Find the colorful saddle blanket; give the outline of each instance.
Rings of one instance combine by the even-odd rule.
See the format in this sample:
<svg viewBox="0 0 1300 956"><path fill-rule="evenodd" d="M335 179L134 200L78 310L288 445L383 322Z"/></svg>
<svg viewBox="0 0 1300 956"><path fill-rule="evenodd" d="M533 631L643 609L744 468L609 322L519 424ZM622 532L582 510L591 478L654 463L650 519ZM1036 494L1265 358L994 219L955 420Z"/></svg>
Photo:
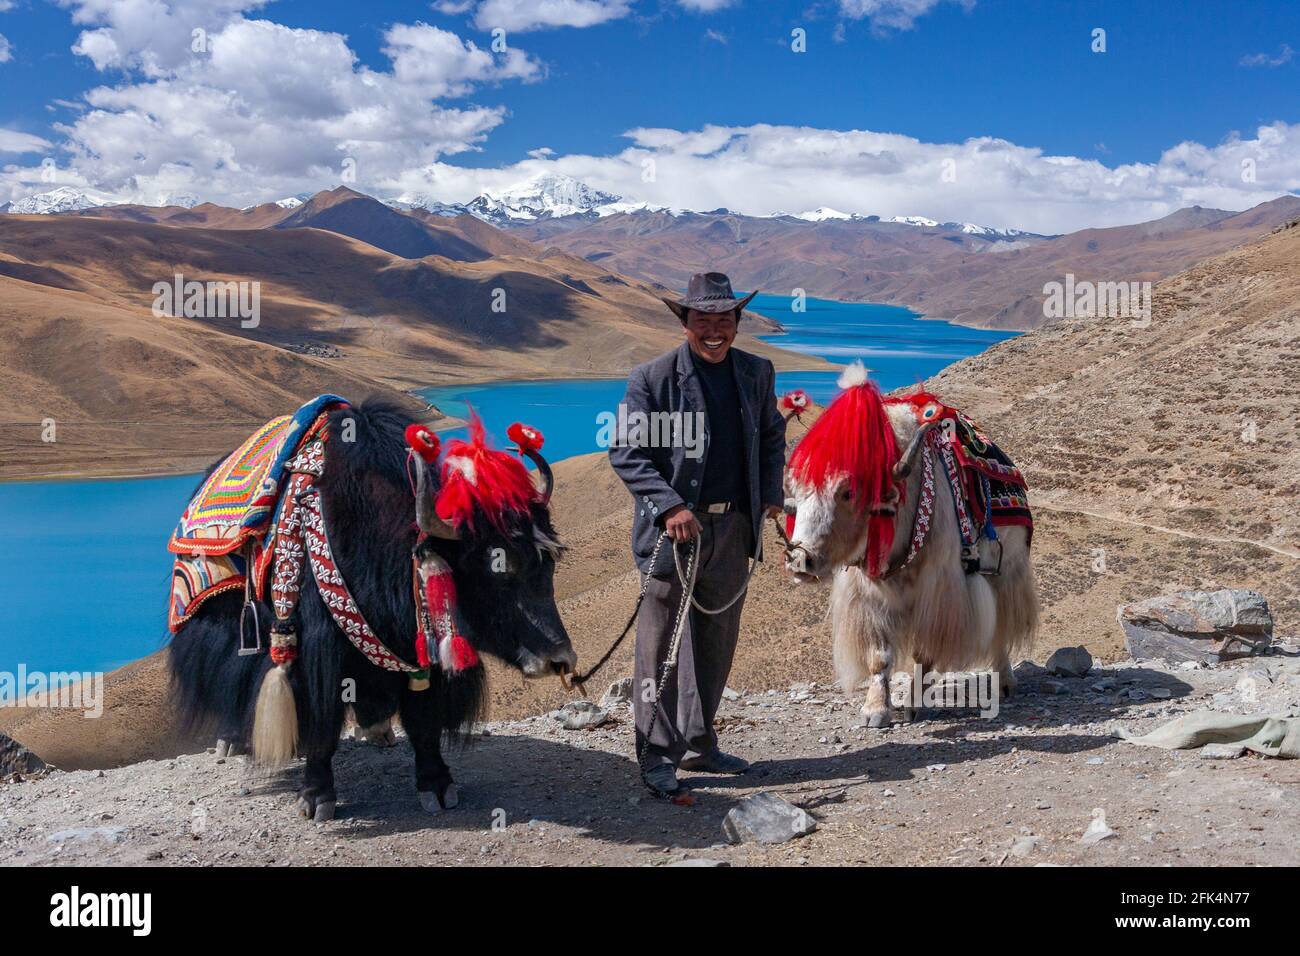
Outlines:
<svg viewBox="0 0 1300 956"><path fill-rule="evenodd" d="M261 427L215 469L188 504L172 534L167 548L175 555L168 623L173 633L198 610L202 603L217 593L247 586L250 560L254 561L254 580L259 596L268 563L265 545L282 492L285 465L309 439L323 431L328 411L347 402L337 395L324 394L307 403L292 415L281 416Z"/></svg>
<svg viewBox="0 0 1300 956"><path fill-rule="evenodd" d="M979 429L971 419L958 410L943 403L931 393L919 392L912 395L887 400L887 404L910 404L919 425L938 421L934 443L953 491L958 521L964 545L971 549L981 536L996 540L996 528L1006 526L1024 526L1032 539L1033 524L1024 477L1009 457Z"/></svg>
<svg viewBox="0 0 1300 956"><path fill-rule="evenodd" d="M996 533L989 534L987 529L1005 526L1025 526L1032 538L1033 522L1028 500L1026 481L1011 459L966 416L959 411L953 410L953 420L956 427L951 431L950 445L961 468L963 485L975 527L984 530L987 537L996 537Z"/></svg>

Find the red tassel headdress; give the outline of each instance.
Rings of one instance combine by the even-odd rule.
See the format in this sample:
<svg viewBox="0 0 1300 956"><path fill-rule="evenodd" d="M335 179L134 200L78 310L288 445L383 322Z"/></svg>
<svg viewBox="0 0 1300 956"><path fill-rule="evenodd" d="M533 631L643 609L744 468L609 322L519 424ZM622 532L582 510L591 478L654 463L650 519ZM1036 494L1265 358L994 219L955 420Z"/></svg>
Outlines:
<svg viewBox="0 0 1300 956"><path fill-rule="evenodd" d="M895 483L892 476L892 469L899 456L895 437L877 385L866 378L866 370L856 363L840 379L845 390L826 409L795 448L788 465L792 476L802 484L820 490L846 476L854 495L854 504L859 515L877 509L891 498ZM894 541L894 522L891 515L869 514L867 568L873 576L883 570Z"/></svg>
<svg viewBox="0 0 1300 956"><path fill-rule="evenodd" d="M471 415L469 440L454 440L448 443L441 470L441 488L435 505L438 516L456 526L472 526L476 509L482 512L489 522L499 529L503 529L508 515L527 513L533 504L543 500L522 462L509 452L493 449L487 445L484 425L477 415ZM542 437L530 429L539 448Z"/></svg>

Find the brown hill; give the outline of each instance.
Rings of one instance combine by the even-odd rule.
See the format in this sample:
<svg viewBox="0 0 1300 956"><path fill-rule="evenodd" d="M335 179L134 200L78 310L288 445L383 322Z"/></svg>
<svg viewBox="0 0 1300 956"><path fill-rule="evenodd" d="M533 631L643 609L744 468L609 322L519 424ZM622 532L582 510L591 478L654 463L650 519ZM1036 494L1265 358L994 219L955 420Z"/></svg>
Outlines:
<svg viewBox="0 0 1300 956"><path fill-rule="evenodd" d="M490 258L494 253L470 240L456 228L455 221L437 217L417 218L394 209L374 199L344 187L319 193L275 224L276 229L312 228L323 229L351 237L398 256L410 259L438 256L457 261L479 261ZM526 247L517 251L525 255L532 251Z"/></svg>
<svg viewBox="0 0 1300 956"><path fill-rule="evenodd" d="M432 215L424 211L403 212L346 187L317 193L300 206L287 209L271 202L241 210L204 202L191 208L124 205L97 207L69 214L86 218L120 220L195 228L237 229L279 229L316 228L346 235L405 259L437 255L456 261L479 261L498 255L537 256L541 250L519 236L510 236L468 215L451 219Z"/></svg>
<svg viewBox="0 0 1300 956"><path fill-rule="evenodd" d="M0 281L4 286L0 366L16 384L7 421L4 437L24 447L0 464L3 477L172 470L212 458L248 430L248 420L261 421L324 389L356 397L372 391L501 378L595 377L618 374L680 341L680 325L657 298L658 289L558 251L457 262L441 256L405 259L334 231L311 228L216 229L132 221L128 218L0 216ZM242 328L239 319L154 318L154 283L172 283L177 274L188 280L258 282L261 312L256 327ZM66 442L30 448L45 417L88 423ZM824 362L775 349L746 334L746 348L774 357L784 367L824 367ZM206 427L180 432L182 423L231 422L232 432ZM752 331L775 331L775 323L759 319ZM334 208L355 208L352 197L338 196Z"/></svg>
<svg viewBox="0 0 1300 956"><path fill-rule="evenodd" d="M238 443L257 425L323 391L358 396L382 392L409 405L413 415L435 415L406 393L392 390L374 378L336 364L185 319L152 316L148 310L108 301L94 289L59 288L0 276L0 367L4 373L6 408L0 427L0 479L136 475L169 471L198 471ZM0 273L15 271L13 261L0 257ZM43 423L54 422L53 441ZM64 273L69 286L82 281Z"/></svg>
<svg viewBox="0 0 1300 956"><path fill-rule="evenodd" d="M1159 280L1204 259L1258 238L1300 214L1300 197L1284 196L1240 213L1191 207L1154 222L1103 229L1089 229L1050 239L995 241L951 229L862 220L809 223L789 217L755 218L730 213L675 216L664 213L621 214L590 222L551 221L517 230L528 238L549 243L617 271L679 286L701 261L728 273L739 287L789 294L797 288L819 297L906 305L926 315L978 326L1023 329L1044 325L1042 285L1071 273L1080 279L1109 282Z"/></svg>

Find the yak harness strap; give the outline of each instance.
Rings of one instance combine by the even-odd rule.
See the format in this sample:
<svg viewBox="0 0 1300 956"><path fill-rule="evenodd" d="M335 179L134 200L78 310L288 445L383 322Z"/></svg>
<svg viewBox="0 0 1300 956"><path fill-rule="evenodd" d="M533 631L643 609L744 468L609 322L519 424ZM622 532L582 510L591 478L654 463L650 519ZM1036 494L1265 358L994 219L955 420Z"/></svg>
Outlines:
<svg viewBox="0 0 1300 956"><path fill-rule="evenodd" d="M422 668L408 664L386 647L366 622L350 592L334 558L328 537L317 480L324 470L324 443L317 439L308 444L286 467L292 476L286 490L286 499L276 525L276 550L271 591L276 620L272 630L272 658L277 664L297 657L297 637L290 622L301 596L301 581L305 562L310 562L320 597L337 625L347 638L372 664L385 670L418 675Z"/></svg>
<svg viewBox="0 0 1300 956"><path fill-rule="evenodd" d="M936 494L934 458L934 448L940 440L936 432L932 431L926 435L922 448L922 467L918 502L915 510L907 554L901 563L887 567L880 573L872 576L879 580L890 577L908 567L914 560L924 546L932 523ZM866 556L855 563L866 570Z"/></svg>
<svg viewBox="0 0 1300 956"><path fill-rule="evenodd" d="M435 661L445 673L459 673L478 665L478 657L472 646L456 629L453 611L456 605L456 590L450 566L439 556L430 552L422 558L413 557L413 578L417 616L417 656L426 685L428 670Z"/></svg>

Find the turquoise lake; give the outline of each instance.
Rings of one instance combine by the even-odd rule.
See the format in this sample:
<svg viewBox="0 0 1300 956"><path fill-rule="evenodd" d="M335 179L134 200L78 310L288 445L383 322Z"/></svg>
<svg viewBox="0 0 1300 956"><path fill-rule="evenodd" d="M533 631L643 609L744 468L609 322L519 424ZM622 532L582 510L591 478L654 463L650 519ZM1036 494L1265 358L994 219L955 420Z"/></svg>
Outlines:
<svg viewBox="0 0 1300 956"><path fill-rule="evenodd" d="M166 610L171 562L165 546L170 531L199 480L197 475L151 479L0 484L0 579L4 585L0 610L0 671L15 671L21 662L30 671L106 671L158 650L166 644ZM1012 334L965 328L923 319L903 308L808 299L806 312L792 312L789 297L759 295L752 307L779 321L789 332L768 338L772 343L844 364L861 357L885 390L916 383L959 359L977 353ZM625 389L622 379L518 382L424 390L423 394L449 414L463 415L468 402L482 417L490 432L501 441L510 422L522 420L546 434L546 453L552 461L596 450L597 414L616 409ZM802 387L819 402L834 396L834 373L783 373L777 376L779 391Z"/></svg>

